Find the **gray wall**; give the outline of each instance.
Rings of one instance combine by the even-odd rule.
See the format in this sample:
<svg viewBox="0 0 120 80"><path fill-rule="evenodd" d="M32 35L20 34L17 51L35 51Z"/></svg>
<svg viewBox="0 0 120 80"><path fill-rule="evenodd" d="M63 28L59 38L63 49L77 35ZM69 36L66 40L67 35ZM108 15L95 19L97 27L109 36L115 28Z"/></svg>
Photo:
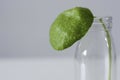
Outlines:
<svg viewBox="0 0 120 80"><path fill-rule="evenodd" d="M119 11L120 4L119 6L120 1L118 0L80 0L79 4L77 0L0 0L0 56L1 58L6 57L38 57L45 58L43 57L63 56L70 57L74 55L75 47L75 45L69 49L63 52L67 54L58 54L62 52L58 52L52 49L49 43L49 29L51 24L57 15L64 10L67 9L74 7L77 5L78 5L90 8L95 15L98 16L112 16L113 18L113 25L112 32L116 48L116 52L119 53L120 51L119 47L120 43L120 36L119 38L120 32L120 9Z"/></svg>

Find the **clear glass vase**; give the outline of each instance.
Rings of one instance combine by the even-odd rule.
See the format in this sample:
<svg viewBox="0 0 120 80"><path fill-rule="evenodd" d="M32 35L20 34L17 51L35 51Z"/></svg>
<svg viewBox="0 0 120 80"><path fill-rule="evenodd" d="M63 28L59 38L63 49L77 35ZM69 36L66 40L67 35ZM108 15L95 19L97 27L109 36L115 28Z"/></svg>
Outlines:
<svg viewBox="0 0 120 80"><path fill-rule="evenodd" d="M114 48L113 45L111 38L111 34L110 33L112 26L112 17L96 17L94 20L94 21L91 27L86 35L79 41L78 42L78 43L75 55L75 59L77 64L77 68L76 72L77 72L76 76L76 80L116 80L116 70L115 72L116 66L116 57L115 53L113 49Z"/></svg>

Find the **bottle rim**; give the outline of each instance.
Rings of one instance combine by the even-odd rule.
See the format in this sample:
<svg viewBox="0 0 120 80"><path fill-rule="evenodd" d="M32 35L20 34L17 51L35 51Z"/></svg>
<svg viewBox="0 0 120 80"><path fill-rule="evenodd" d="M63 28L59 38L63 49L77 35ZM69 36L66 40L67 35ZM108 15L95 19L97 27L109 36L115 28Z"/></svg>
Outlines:
<svg viewBox="0 0 120 80"><path fill-rule="evenodd" d="M96 16L98 17L94 17L94 22L96 22L100 23L100 19L101 19L105 22L110 22L111 24L112 20L112 16L108 16L102 17Z"/></svg>

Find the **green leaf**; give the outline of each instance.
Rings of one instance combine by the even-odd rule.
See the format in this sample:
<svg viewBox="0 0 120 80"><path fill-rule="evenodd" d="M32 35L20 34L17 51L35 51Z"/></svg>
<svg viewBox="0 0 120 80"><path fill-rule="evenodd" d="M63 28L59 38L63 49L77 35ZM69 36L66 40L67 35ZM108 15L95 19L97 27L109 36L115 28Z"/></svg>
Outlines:
<svg viewBox="0 0 120 80"><path fill-rule="evenodd" d="M93 22L93 18L94 18L92 13L91 12L88 8L78 7L73 8L68 10L65 10L65 11L58 15L54 22L52 24L50 28L50 33L49 31L50 38L50 42L53 48L57 50L63 50L73 45L76 41L81 39L87 32L91 26Z"/></svg>

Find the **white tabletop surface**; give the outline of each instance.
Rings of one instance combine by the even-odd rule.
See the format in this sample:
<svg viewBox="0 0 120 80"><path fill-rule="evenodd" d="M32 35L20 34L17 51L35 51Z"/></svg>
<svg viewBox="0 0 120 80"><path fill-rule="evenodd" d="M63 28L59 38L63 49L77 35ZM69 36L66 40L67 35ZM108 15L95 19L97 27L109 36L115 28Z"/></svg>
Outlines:
<svg viewBox="0 0 120 80"><path fill-rule="evenodd" d="M74 60L71 58L49 58L37 59L33 58L25 59L20 58L18 59L0 59L0 80L76 80L76 76ZM119 75L120 74L120 70L117 70L117 75ZM120 66L120 63L116 64ZM118 77L119 79L119 76Z"/></svg>

